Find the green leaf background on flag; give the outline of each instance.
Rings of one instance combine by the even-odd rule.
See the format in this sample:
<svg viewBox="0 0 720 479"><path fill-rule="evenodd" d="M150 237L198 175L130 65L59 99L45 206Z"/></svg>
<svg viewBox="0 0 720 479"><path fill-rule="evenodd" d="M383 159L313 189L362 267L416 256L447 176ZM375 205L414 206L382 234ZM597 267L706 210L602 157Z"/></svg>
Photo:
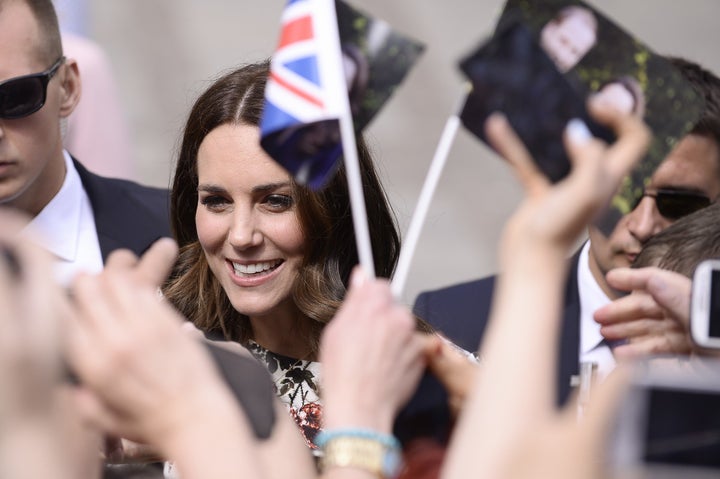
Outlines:
<svg viewBox="0 0 720 479"><path fill-rule="evenodd" d="M336 8L340 41L343 54L343 61L350 62L355 72L353 80L349 86L350 104L356 131L361 131L368 125L400 84L424 50L424 46L419 42L395 31L383 20L375 19L340 0L336 0Z"/></svg>
<svg viewBox="0 0 720 479"><path fill-rule="evenodd" d="M654 172L677 142L692 129L704 109L704 100L671 64L630 33L626 31L595 8L581 1L573 0L507 0L497 28L519 17L539 38L542 27L566 6L575 5L591 10L597 21L597 39L595 44L565 76L585 95L596 92L608 81L625 76L633 77L639 82L645 96L645 106L644 119L653 132L653 137L646 156L623 182L606 215L597 224L604 233L609 234L622 216L630 212Z"/></svg>

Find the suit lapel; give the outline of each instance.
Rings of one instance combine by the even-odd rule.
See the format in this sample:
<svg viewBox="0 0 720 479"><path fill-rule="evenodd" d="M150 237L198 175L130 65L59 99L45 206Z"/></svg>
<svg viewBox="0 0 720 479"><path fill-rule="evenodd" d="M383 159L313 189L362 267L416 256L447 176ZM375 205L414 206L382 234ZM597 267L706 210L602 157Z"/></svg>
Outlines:
<svg viewBox="0 0 720 479"><path fill-rule="evenodd" d="M579 373L579 353L580 335L579 331L580 305L577 278L577 272L580 250L571 259L566 286L565 297L565 305L563 313L563 321L560 339L560 349L558 357L557 399L559 405L565 404L571 391L570 381L571 377Z"/></svg>
<svg viewBox="0 0 720 479"><path fill-rule="evenodd" d="M110 179L93 174L73 158L74 163L93 209L94 220L102 256L104 262L111 252L122 247L132 251L137 255L141 255L147 248L152 243L163 235L169 236L169 227L164 222L161 226L156 218L140 203L141 199L132 197L127 187L121 187L121 180ZM141 187L137 184L138 192Z"/></svg>

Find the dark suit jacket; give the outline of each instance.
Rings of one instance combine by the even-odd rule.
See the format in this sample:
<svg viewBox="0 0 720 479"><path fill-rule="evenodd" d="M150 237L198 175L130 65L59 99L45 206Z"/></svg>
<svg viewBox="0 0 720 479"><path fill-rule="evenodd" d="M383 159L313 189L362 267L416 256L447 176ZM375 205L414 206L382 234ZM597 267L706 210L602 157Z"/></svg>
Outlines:
<svg viewBox="0 0 720 479"><path fill-rule="evenodd" d="M92 206L103 262L114 249L127 248L139 256L155 241L161 237L172 237L169 222L169 190L144 186L127 180L103 177L90 172L74 158L73 161Z"/></svg>
<svg viewBox="0 0 720 479"><path fill-rule="evenodd" d="M139 256L153 243L161 237L172 237L169 221L169 192L165 189L149 187L127 180L103 177L90 172L73 157L73 162L92 206L96 229L102 256L104 262L113 250L124 248L130 250ZM120 470L133 470L144 471L148 469L162 471L162 463L153 463L148 465L114 466L112 470L105 467L105 477L114 471L113 476Z"/></svg>
<svg viewBox="0 0 720 479"><path fill-rule="evenodd" d="M416 315L426 320L456 344L469 351L476 351L488 322L490 308L496 277L491 276L485 278L455 285L436 290L423 292L416 298L413 310ZM571 390L570 385L571 376L579 374L579 330L580 308L577 279L578 252L571 259L565 291L562 328L558 361L558 382L557 386L558 404L564 404Z"/></svg>

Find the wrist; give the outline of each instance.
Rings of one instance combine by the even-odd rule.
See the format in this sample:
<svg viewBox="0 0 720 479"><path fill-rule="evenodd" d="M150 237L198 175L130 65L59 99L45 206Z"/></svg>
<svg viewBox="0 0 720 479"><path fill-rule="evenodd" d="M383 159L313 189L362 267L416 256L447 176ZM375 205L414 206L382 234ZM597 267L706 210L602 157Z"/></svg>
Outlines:
<svg viewBox="0 0 720 479"><path fill-rule="evenodd" d="M353 405L353 407L341 408L334 408L326 406L323 412L323 422L324 428L330 430L352 428L364 429L376 431L380 433L388 434L392 431L393 418L393 414L383 408L377 408L374 410L369 410ZM337 404L339 402L326 401L326 405ZM340 404L351 404L348 402L342 402Z"/></svg>
<svg viewBox="0 0 720 479"><path fill-rule="evenodd" d="M192 451L192 447L188 448L188 444L197 444L203 441L213 442L212 436L236 429L236 425L243 419L238 416L243 413L237 408L231 395L221 387L206 387L200 386L181 400L175 401L175 407L165 408L149 426L147 436L149 443L156 446L167 457L176 457L180 454Z"/></svg>
<svg viewBox="0 0 720 479"><path fill-rule="evenodd" d="M367 472L383 479L395 478L401 469L402 465L401 447L399 441L392 435L361 428L346 428L332 430L326 429L319 434L316 441L323 453L319 464L322 474L333 468L350 468Z"/></svg>

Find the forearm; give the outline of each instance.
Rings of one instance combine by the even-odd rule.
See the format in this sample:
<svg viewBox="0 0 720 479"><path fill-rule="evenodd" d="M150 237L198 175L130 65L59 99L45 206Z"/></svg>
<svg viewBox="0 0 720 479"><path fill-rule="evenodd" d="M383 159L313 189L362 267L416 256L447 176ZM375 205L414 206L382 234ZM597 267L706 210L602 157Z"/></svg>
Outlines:
<svg viewBox="0 0 720 479"><path fill-rule="evenodd" d="M209 410L204 409L192 418L186 418L186 424L169 436L160 440L157 444L163 454L173 462L181 478L186 479L200 479L238 477L257 478L264 477L256 452L256 445L250 431L250 426L238 408L220 406Z"/></svg>
<svg viewBox="0 0 720 479"><path fill-rule="evenodd" d="M554 364L556 339L559 326L563 285L566 269L563 249L544 245L539 243L507 245L501 255L501 271L494 295L489 324L482 343L480 371L455 431L443 472L444 477L465 477L470 473L494 478L497 471L504 467L505 455L535 421L542 421L548 411L552 409ZM534 364L533 372L528 371L527 364Z"/></svg>
<svg viewBox="0 0 720 479"><path fill-rule="evenodd" d="M62 430L57 421L50 419L43 420L25 420L22 425L13 428L3 423L3 430L0 436L0 478L25 479L44 478L73 479L75 466L71 452L64 447L73 438L63 437Z"/></svg>
<svg viewBox="0 0 720 479"><path fill-rule="evenodd" d="M555 365L558 331L560 326L562 297L567 269L564 248L540 242L518 244L511 252L501 254L501 269L490 315L490 323L481 348L483 363L494 366L482 368L481 380L493 385L483 392L499 404L514 400L526 406L517 410L527 411L527 418L535 416L534 411L547 411L553 403ZM533 372L528 372L527 363L538 365ZM533 401L528 404L527 397L535 397Z"/></svg>

